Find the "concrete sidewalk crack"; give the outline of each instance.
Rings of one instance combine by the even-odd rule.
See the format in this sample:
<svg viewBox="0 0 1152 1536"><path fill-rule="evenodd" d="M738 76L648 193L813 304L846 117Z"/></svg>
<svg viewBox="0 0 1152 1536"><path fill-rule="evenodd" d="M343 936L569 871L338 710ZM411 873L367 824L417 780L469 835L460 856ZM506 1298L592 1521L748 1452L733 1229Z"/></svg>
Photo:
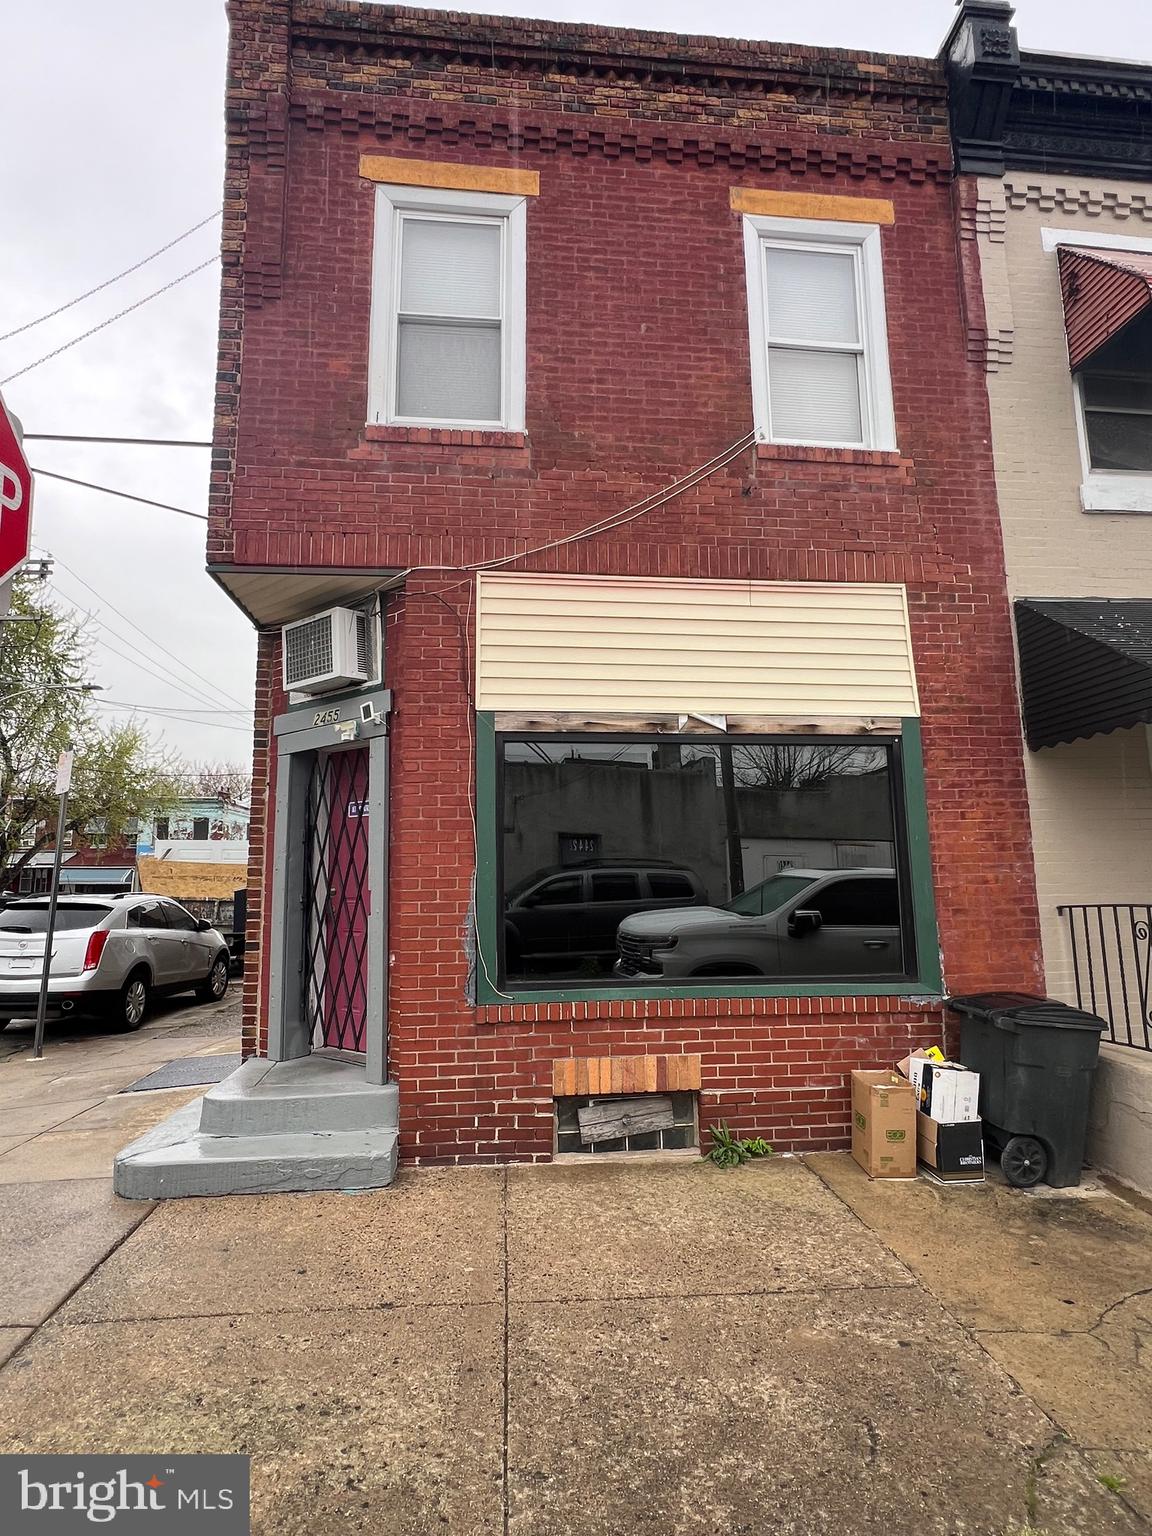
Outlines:
<svg viewBox="0 0 1152 1536"><path fill-rule="evenodd" d="M59 1327L74 1328L195 1320L234 1319L264 1316L270 1309L283 1316L489 1307L503 1305L510 1310L511 1300L506 1276L507 1258L505 1254L505 1281L502 1294L495 1297L434 1300L419 1299L331 1304L309 1302L218 1311L139 1313L121 1316L62 1318ZM665 1303L762 1298L770 1300L809 1295L828 1296L916 1289L919 1283L914 1280L897 1282L749 1290L737 1291L676 1291L645 1293L517 1297L516 1307L539 1307L581 1305L619 1305L640 1302ZM38 1326L33 1324L14 1324L10 1326Z"/></svg>
<svg viewBox="0 0 1152 1536"><path fill-rule="evenodd" d="M1106 1307L1092 1327L1084 1331L1093 1335L1104 1323L1110 1314L1131 1301L1143 1296L1152 1296L1152 1286L1137 1289L1118 1299Z"/></svg>

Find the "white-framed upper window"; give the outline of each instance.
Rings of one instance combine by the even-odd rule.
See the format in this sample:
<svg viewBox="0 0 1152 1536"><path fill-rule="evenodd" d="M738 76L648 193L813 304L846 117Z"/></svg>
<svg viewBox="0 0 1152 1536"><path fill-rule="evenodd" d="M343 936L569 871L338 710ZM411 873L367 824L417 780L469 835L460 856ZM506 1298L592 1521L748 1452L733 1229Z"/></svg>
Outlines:
<svg viewBox="0 0 1152 1536"><path fill-rule="evenodd" d="M760 439L767 442L894 451L896 443L888 358L880 234L876 225L745 215L744 230L755 428Z"/></svg>
<svg viewBox="0 0 1152 1536"><path fill-rule="evenodd" d="M1086 360L1075 376L1081 417L1082 449L1088 474L1152 475L1152 310L1147 310L1128 324Z"/></svg>
<svg viewBox="0 0 1152 1536"><path fill-rule="evenodd" d="M368 421L372 423L470 429L522 431L524 422L525 340L526 199L515 196L385 185L377 187L372 293Z"/></svg>
<svg viewBox="0 0 1152 1536"><path fill-rule="evenodd" d="M1092 353L1072 376L1073 401L1083 476L1079 497L1085 513L1152 513L1152 317L1146 311L1121 328L1109 341ZM1065 247L1091 251L1152 255L1152 239L1129 234L1115 235L1088 229L1044 228L1040 231L1042 250L1050 255Z"/></svg>

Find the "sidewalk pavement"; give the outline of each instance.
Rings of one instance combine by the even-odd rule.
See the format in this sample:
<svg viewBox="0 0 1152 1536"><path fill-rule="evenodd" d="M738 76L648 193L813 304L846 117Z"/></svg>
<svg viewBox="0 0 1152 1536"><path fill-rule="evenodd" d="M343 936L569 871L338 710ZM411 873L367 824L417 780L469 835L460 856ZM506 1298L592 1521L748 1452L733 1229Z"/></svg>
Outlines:
<svg viewBox="0 0 1152 1536"><path fill-rule="evenodd" d="M253 1530L260 1536L402 1536L952 1536L1135 1536L1152 1520L1152 1394L1146 1342L1152 1330L1152 1216L1116 1197L1044 1198L988 1187L873 1184L842 1154L775 1160L728 1173L691 1161L405 1171L394 1188L374 1193L180 1200L150 1207L82 1196L101 1181L53 1177L61 1153L25 1151L74 1132L47 1130L0 1157L42 1158L40 1181L7 1185L6 1230L24 1234L15 1269L0 1266L0 1313L12 1355L0 1374L0 1448L33 1451L240 1451L253 1457ZM0 1068L0 1095L10 1087L18 1062Z"/></svg>
<svg viewBox="0 0 1152 1536"><path fill-rule="evenodd" d="M32 1024L9 1025L0 1035L0 1360L4 1360L147 1215L151 1207L124 1202L112 1195L111 1168L114 1152L200 1092L198 1088L120 1093L155 1068L178 1057L227 1053L239 1050L239 994L236 988L221 1005L198 1005L184 998L158 1003L154 1017L138 1033L110 1033L98 1023L73 1020L48 1025L43 1059L32 1057Z"/></svg>

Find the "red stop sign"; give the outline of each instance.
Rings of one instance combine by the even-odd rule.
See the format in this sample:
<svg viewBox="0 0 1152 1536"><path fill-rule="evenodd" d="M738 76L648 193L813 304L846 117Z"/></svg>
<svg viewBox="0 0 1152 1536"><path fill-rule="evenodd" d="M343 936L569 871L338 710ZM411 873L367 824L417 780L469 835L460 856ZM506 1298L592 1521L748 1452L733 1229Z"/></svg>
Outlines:
<svg viewBox="0 0 1152 1536"><path fill-rule="evenodd" d="M12 421L0 396L0 585L17 572L28 557L31 541L32 475Z"/></svg>

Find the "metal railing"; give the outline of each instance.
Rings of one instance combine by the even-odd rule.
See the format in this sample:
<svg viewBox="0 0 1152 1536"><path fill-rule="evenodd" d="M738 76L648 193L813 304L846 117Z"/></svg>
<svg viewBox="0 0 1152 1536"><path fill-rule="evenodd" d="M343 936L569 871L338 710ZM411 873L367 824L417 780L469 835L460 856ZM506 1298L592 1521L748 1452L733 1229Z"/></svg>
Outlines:
<svg viewBox="0 0 1152 1536"><path fill-rule="evenodd" d="M1062 905L1056 908L1067 924L1078 1005L1109 1021L1111 1042L1152 1052L1152 1022L1150 986L1152 971L1152 903L1130 904Z"/></svg>

